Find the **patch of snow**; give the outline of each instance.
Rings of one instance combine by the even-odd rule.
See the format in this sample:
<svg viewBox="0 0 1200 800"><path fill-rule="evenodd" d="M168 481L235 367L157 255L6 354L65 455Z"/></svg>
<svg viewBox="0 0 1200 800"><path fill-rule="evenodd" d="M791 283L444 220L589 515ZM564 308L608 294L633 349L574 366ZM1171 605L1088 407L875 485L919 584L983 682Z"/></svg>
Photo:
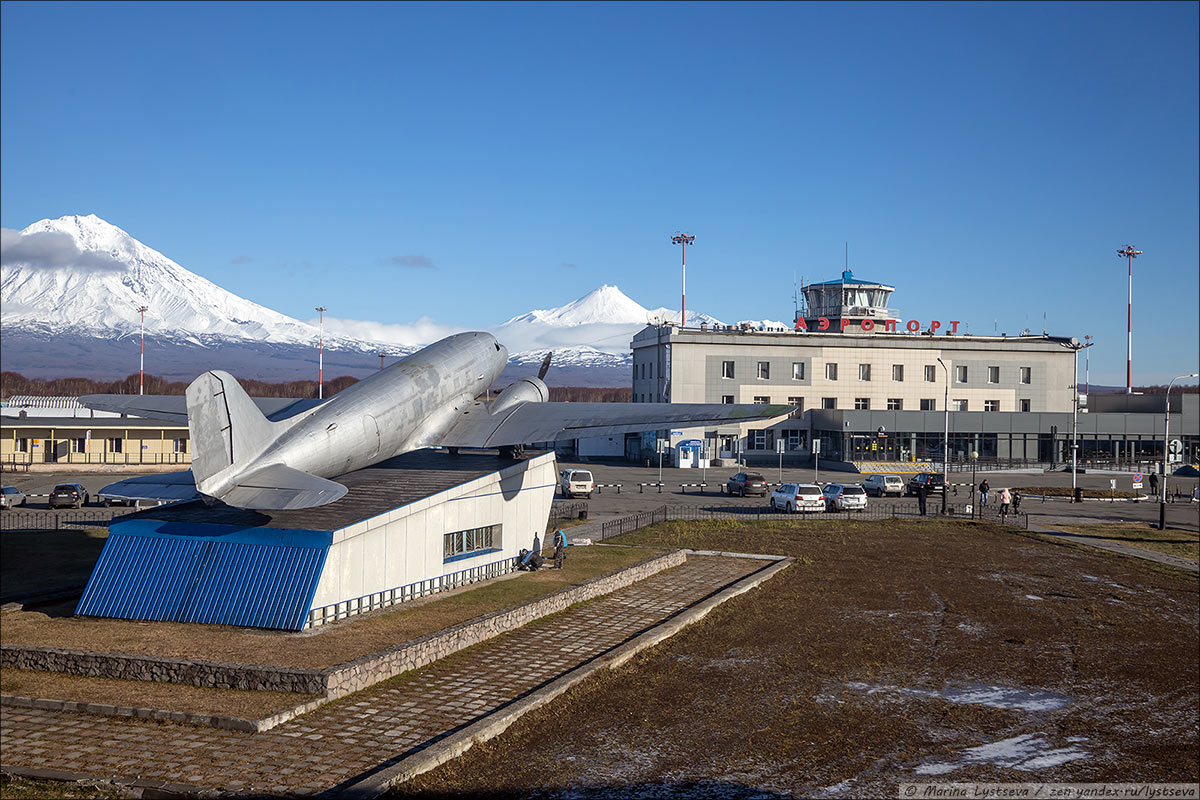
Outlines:
<svg viewBox="0 0 1200 800"><path fill-rule="evenodd" d="M1043 600L1043 598L1036 595L1031 594L1027 594L1024 596L1028 599L1038 601Z"/></svg>
<svg viewBox="0 0 1200 800"><path fill-rule="evenodd" d="M1098 581L1099 579L1097 577L1089 575L1083 574L1082 573L1082 577L1087 580L1094 581Z"/></svg>
<svg viewBox="0 0 1200 800"><path fill-rule="evenodd" d="M998 708L1037 712L1057 710L1070 704L1070 698L1056 693L1038 689L1022 689L1007 687L980 685L957 688L948 687L941 690L931 690L890 686L874 686L860 682L849 682L846 686L869 696L881 692L944 700L952 703L982 705Z"/></svg>
<svg viewBox="0 0 1200 800"><path fill-rule="evenodd" d="M970 765L984 763L1026 771L1032 771L1060 765L1067 762L1088 757L1088 753L1079 744L1087 739L1083 737L1073 737L1076 741L1070 741L1067 747L1053 747L1044 734L1023 734L1012 738L965 749L957 761L926 764L914 768L917 774L940 775Z"/></svg>

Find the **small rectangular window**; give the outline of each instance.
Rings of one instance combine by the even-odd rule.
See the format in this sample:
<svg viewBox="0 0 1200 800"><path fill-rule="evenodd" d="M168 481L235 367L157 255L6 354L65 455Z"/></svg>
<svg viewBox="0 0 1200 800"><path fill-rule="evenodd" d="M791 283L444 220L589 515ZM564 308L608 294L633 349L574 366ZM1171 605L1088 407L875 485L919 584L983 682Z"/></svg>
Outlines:
<svg viewBox="0 0 1200 800"><path fill-rule="evenodd" d="M788 397L788 404L796 407L795 415L796 414L802 413L804 409L804 398L799 396Z"/></svg>
<svg viewBox="0 0 1200 800"><path fill-rule="evenodd" d="M77 438L71 438L70 441L71 453L86 453L86 439L82 437Z"/></svg>
<svg viewBox="0 0 1200 800"><path fill-rule="evenodd" d="M445 534L443 538L443 552L444 560L456 560L475 553L498 550L501 546L501 524L454 532Z"/></svg>
<svg viewBox="0 0 1200 800"><path fill-rule="evenodd" d="M16 452L25 453L29 452L29 439L24 437L16 439Z"/></svg>
<svg viewBox="0 0 1200 800"><path fill-rule="evenodd" d="M805 366L804 362L792 362L792 376L793 380L804 380L805 376Z"/></svg>
<svg viewBox="0 0 1200 800"><path fill-rule="evenodd" d="M753 401L754 404L764 404L762 405L770 404L770 396L754 396Z"/></svg>
<svg viewBox="0 0 1200 800"><path fill-rule="evenodd" d="M952 402L952 406L951 410L956 411L968 411L968 399L954 399Z"/></svg>
<svg viewBox="0 0 1200 800"><path fill-rule="evenodd" d="M761 450L767 448L767 432L764 430L753 430L748 432L748 449Z"/></svg>
<svg viewBox="0 0 1200 800"><path fill-rule="evenodd" d="M722 395L721 402L724 404L734 404L734 395Z"/></svg>
<svg viewBox="0 0 1200 800"><path fill-rule="evenodd" d="M1031 411L1031 401L1028 399L1022 399L1018 402L1020 403L1020 411L1027 413Z"/></svg>
<svg viewBox="0 0 1200 800"><path fill-rule="evenodd" d="M960 383L968 383L968 367L964 365L955 366L956 381Z"/></svg>
<svg viewBox="0 0 1200 800"><path fill-rule="evenodd" d="M648 371L648 376L651 381L654 377L654 363L650 361Z"/></svg>
<svg viewBox="0 0 1200 800"><path fill-rule="evenodd" d="M768 380L770 377L770 365L768 361L759 361L757 364L757 377L761 380Z"/></svg>
<svg viewBox="0 0 1200 800"><path fill-rule="evenodd" d="M870 406L869 398L855 398L854 404L855 410L869 410Z"/></svg>
<svg viewBox="0 0 1200 800"><path fill-rule="evenodd" d="M898 411L903 410L903 400L900 398L889 398L887 401L887 410L892 411Z"/></svg>
<svg viewBox="0 0 1200 800"><path fill-rule="evenodd" d="M643 362L641 365L640 374L641 379L646 379L646 363Z"/></svg>
<svg viewBox="0 0 1200 800"><path fill-rule="evenodd" d="M904 366L898 364L892 366L892 377L893 381L903 382L904 378Z"/></svg>
<svg viewBox="0 0 1200 800"><path fill-rule="evenodd" d="M936 411L936 401L933 399L920 399L920 411Z"/></svg>
<svg viewBox="0 0 1200 800"><path fill-rule="evenodd" d="M116 437L112 437L107 440L108 444L108 451L111 453L122 453L123 449L123 439Z"/></svg>
<svg viewBox="0 0 1200 800"><path fill-rule="evenodd" d="M837 402L836 397L823 397L822 400L822 409L837 409Z"/></svg>
<svg viewBox="0 0 1200 800"><path fill-rule="evenodd" d="M936 372L936 365L925 365L924 370L924 380L927 382L936 382L937 377Z"/></svg>
<svg viewBox="0 0 1200 800"><path fill-rule="evenodd" d="M1000 411L1000 402L997 400L984 400L984 412L996 412Z"/></svg>
<svg viewBox="0 0 1200 800"><path fill-rule="evenodd" d="M730 360L722 362L722 379L732 379L735 377L734 370L734 362Z"/></svg>
<svg viewBox="0 0 1200 800"><path fill-rule="evenodd" d="M836 381L838 378L838 363L826 363L826 380Z"/></svg>
<svg viewBox="0 0 1200 800"><path fill-rule="evenodd" d="M1020 382L1023 384L1031 384L1031 367L1020 367Z"/></svg>
<svg viewBox="0 0 1200 800"><path fill-rule="evenodd" d="M870 364L859 364L859 381L871 381L871 368Z"/></svg>
<svg viewBox="0 0 1200 800"><path fill-rule="evenodd" d="M174 441L174 453L179 454L185 454L187 451L187 439L181 438L176 438Z"/></svg>
<svg viewBox="0 0 1200 800"><path fill-rule="evenodd" d="M1000 366L988 366L988 383L993 384L998 384L1000 381Z"/></svg>

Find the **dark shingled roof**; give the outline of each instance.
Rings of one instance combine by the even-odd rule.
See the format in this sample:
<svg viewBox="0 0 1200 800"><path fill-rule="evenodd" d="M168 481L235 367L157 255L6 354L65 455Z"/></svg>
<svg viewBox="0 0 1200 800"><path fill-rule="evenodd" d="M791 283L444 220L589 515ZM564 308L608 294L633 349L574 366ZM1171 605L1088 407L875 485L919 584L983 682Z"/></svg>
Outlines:
<svg viewBox="0 0 1200 800"><path fill-rule="evenodd" d="M284 529L336 531L521 462L487 451L453 455L444 451L422 450L401 455L364 469L342 475L333 479L349 487L347 494L335 502L314 508L278 511L242 509L219 503L210 506L199 500L149 509L125 516L119 520L141 519L194 524L213 524Z"/></svg>

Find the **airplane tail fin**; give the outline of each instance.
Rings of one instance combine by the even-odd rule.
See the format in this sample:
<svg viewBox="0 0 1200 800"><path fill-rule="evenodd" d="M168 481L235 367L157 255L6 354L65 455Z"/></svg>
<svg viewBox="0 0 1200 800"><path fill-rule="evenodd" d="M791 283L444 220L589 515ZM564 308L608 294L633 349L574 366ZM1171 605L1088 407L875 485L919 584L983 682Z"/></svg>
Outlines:
<svg viewBox="0 0 1200 800"><path fill-rule="evenodd" d="M286 423L273 423L266 418L232 375L223 371L208 371L196 378L189 386L186 393L189 430L194 453L192 467L197 487L202 491L209 480L235 464L245 464L262 452L277 436Z"/></svg>

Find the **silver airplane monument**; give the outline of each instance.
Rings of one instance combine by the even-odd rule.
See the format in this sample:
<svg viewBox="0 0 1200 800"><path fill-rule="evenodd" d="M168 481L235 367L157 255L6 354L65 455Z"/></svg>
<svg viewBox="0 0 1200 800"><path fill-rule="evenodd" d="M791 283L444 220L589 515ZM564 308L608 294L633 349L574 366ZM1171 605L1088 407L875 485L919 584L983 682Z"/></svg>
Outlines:
<svg viewBox="0 0 1200 800"><path fill-rule="evenodd" d="M331 479L403 453L427 447L496 448L513 457L527 444L684 426L774 419L794 410L785 405L548 402L549 390L542 380L550 364L548 355L537 378L520 379L489 402L480 401L506 365L509 351L486 331L455 334L412 354L324 400L251 399L231 374L209 370L190 383L185 396L88 395L80 401L90 408L187 423L194 453L190 471L123 480L102 490L101 496L128 499L181 500L200 495L238 507L254 509L294 509L330 504L346 494L347 487Z"/></svg>

